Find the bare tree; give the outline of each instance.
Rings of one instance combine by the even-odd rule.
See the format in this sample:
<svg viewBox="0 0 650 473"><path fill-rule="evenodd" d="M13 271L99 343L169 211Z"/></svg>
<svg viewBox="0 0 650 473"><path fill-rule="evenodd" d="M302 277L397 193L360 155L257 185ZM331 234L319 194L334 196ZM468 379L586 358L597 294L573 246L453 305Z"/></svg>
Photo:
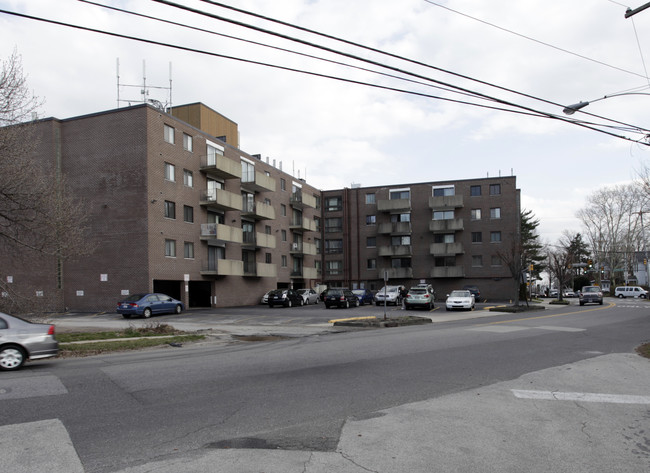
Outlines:
<svg viewBox="0 0 650 473"><path fill-rule="evenodd" d="M63 261L72 256L86 254L91 251L85 239L86 214L82 203L73 198L66 186L64 177L51 160L40 159L35 155L38 148L38 124L33 120L41 102L28 90L18 54L14 52L2 65L0 73L0 251L7 264L13 258L24 265L27 260L35 261L41 271L51 266L55 273L48 276L58 279L57 287L61 288L61 266ZM13 308L25 306L25 301L13 292L0 267L0 292L0 309L8 305Z"/></svg>

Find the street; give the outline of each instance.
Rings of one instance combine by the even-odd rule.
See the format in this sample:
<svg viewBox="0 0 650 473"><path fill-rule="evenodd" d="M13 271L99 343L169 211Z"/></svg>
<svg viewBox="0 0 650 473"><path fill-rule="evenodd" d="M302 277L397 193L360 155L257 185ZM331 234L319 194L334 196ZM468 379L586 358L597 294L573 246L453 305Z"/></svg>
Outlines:
<svg viewBox="0 0 650 473"><path fill-rule="evenodd" d="M319 328L310 335L263 343L210 344L72 359L58 359L28 364L21 372L0 374L3 456L25 459L26 451L6 440L33 429L43 435L65 463L86 472L141 471L311 471L610 471L635 472L650 469L650 396L650 361L634 354L633 349L650 338L650 313L647 301L606 299L605 305L552 307L544 311L522 314L489 313L479 310L472 313L408 311L412 315L432 316L433 325L328 333ZM329 318L383 314L383 307L370 306L346 310L325 310L323 305L277 310L264 307L224 309L153 318L155 322L210 324L235 333L238 326L271 325L276 332L300 323L313 328L324 326ZM94 316L106 323L120 321L115 313Z"/></svg>

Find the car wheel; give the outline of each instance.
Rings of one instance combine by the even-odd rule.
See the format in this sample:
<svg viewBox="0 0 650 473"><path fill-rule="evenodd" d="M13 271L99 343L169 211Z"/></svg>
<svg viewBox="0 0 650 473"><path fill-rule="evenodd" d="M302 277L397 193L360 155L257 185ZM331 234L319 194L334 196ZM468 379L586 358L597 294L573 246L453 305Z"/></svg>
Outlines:
<svg viewBox="0 0 650 473"><path fill-rule="evenodd" d="M448 307L445 308L447 309L445 310L450 311L450 308Z"/></svg>
<svg viewBox="0 0 650 473"><path fill-rule="evenodd" d="M122 314L123 318L128 319L132 318L131 317L131 315L129 314Z"/></svg>
<svg viewBox="0 0 650 473"><path fill-rule="evenodd" d="M643 293L640 297L640 298L645 299L646 297L645 293L644 295Z"/></svg>
<svg viewBox="0 0 650 473"><path fill-rule="evenodd" d="M152 314L152 312L150 308L145 308L143 312L143 317L146 318L150 318Z"/></svg>
<svg viewBox="0 0 650 473"><path fill-rule="evenodd" d="M287 307L291 308L292 306L293 305L291 300L289 299L287 303Z"/></svg>
<svg viewBox="0 0 650 473"><path fill-rule="evenodd" d="M360 305L360 303L358 299L357 298L356 305L354 306L359 307Z"/></svg>
<svg viewBox="0 0 650 473"><path fill-rule="evenodd" d="M299 305L302 306L304 305L304 300L302 299L300 299Z"/></svg>
<svg viewBox="0 0 650 473"><path fill-rule="evenodd" d="M379 306L381 304L378 302L376 302L376 306Z"/></svg>
<svg viewBox="0 0 650 473"><path fill-rule="evenodd" d="M601 305L603 305L603 300L600 300L599 303Z"/></svg>
<svg viewBox="0 0 650 473"><path fill-rule="evenodd" d="M13 370L19 369L23 365L26 360L26 356L25 352L21 347L17 346L10 345L6 346L0 350L0 370L8 371Z"/></svg>
<svg viewBox="0 0 650 473"><path fill-rule="evenodd" d="M624 295L623 294L619 294L618 297L618 298L622 298L620 299L624 298Z"/></svg>
<svg viewBox="0 0 650 473"><path fill-rule="evenodd" d="M580 301L582 302L579 302L579 304L580 306L584 306L584 302Z"/></svg>
<svg viewBox="0 0 650 473"><path fill-rule="evenodd" d="M175 309L175 313L177 314L181 314L182 310L182 308L180 304L179 304L177 305L176 305Z"/></svg>
<svg viewBox="0 0 650 473"><path fill-rule="evenodd" d="M318 298L315 300L315 304L318 304L319 302L319 298Z"/></svg>
<svg viewBox="0 0 650 473"><path fill-rule="evenodd" d="M350 306L350 304L348 300L346 300L345 303L345 307L347 310Z"/></svg>

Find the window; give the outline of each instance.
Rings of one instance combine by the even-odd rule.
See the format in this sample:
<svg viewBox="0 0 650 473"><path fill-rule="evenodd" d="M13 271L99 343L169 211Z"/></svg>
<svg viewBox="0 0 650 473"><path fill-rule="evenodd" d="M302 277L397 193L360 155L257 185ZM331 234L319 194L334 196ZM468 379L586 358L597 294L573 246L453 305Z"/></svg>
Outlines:
<svg viewBox="0 0 650 473"><path fill-rule="evenodd" d="M372 236L373 237L367 237L366 242L366 247L371 248L377 247L376 246L376 237Z"/></svg>
<svg viewBox="0 0 650 473"><path fill-rule="evenodd" d="M482 243L482 232L473 232L471 233L472 243Z"/></svg>
<svg viewBox="0 0 650 473"><path fill-rule="evenodd" d="M335 197L329 197L325 199L325 210L328 211L338 211L342 210L342 198L341 196L337 196Z"/></svg>
<svg viewBox="0 0 650 473"><path fill-rule="evenodd" d="M283 178L281 178L280 181L280 187L282 191L286 191L286 180Z"/></svg>
<svg viewBox="0 0 650 473"><path fill-rule="evenodd" d="M443 256L441 257L435 257L434 260L434 265L437 267L451 267L456 266L456 260L455 256Z"/></svg>
<svg viewBox="0 0 650 473"><path fill-rule="evenodd" d="M193 207L185 205L183 211L184 209L184 221L188 223L193 223L194 221L193 211Z"/></svg>
<svg viewBox="0 0 650 473"><path fill-rule="evenodd" d="M340 261L326 261L326 270L329 275L335 275L342 274L342 262Z"/></svg>
<svg viewBox="0 0 650 473"><path fill-rule="evenodd" d="M314 242L316 249L316 253L318 254L322 254L322 243L321 239L315 237Z"/></svg>
<svg viewBox="0 0 650 473"><path fill-rule="evenodd" d="M192 136L185 133L183 133L183 149L187 151L192 152L193 150L193 138Z"/></svg>
<svg viewBox="0 0 650 473"><path fill-rule="evenodd" d="M165 241L165 256L168 257L176 257L176 241L167 239Z"/></svg>
<svg viewBox="0 0 650 473"><path fill-rule="evenodd" d="M410 235L406 235L402 236L395 236L391 237L391 246L406 246L411 245L411 239Z"/></svg>
<svg viewBox="0 0 650 473"><path fill-rule="evenodd" d="M207 159L207 166L215 166L217 161L217 156L223 156L224 152L224 148L222 146L211 143L206 143Z"/></svg>
<svg viewBox="0 0 650 473"><path fill-rule="evenodd" d="M242 159L241 164L242 175L241 180L242 183L249 182L255 182L255 169L254 164L246 160Z"/></svg>
<svg viewBox="0 0 650 473"><path fill-rule="evenodd" d="M165 201L164 204L164 214L165 218L175 219L176 218L175 211L175 203L170 201Z"/></svg>
<svg viewBox="0 0 650 473"><path fill-rule="evenodd" d="M445 211L434 211L433 214L433 220L446 220L453 219L454 217L454 211L452 210L447 210Z"/></svg>
<svg viewBox="0 0 650 473"><path fill-rule="evenodd" d="M479 185L473 185L471 186L470 187L470 195L473 196L481 196L481 186Z"/></svg>
<svg viewBox="0 0 650 473"><path fill-rule="evenodd" d="M391 214L391 222L395 223L398 222L410 222L410 213L402 213L400 214Z"/></svg>
<svg viewBox="0 0 650 473"><path fill-rule="evenodd" d="M314 194L315 202L316 203L315 208L318 210L320 210L321 206L321 199L320 195L318 195Z"/></svg>
<svg viewBox="0 0 650 473"><path fill-rule="evenodd" d="M376 216L374 215L367 215L366 218L366 225L376 225Z"/></svg>
<svg viewBox="0 0 650 473"><path fill-rule="evenodd" d="M176 143L175 142L175 132L174 128L168 125L164 125L164 138L165 142L172 144Z"/></svg>
<svg viewBox="0 0 650 473"><path fill-rule="evenodd" d="M281 258L281 267L287 268L287 257L286 255L282 255Z"/></svg>
<svg viewBox="0 0 650 473"><path fill-rule="evenodd" d="M501 185L499 184L490 184L489 191L490 195L500 195L501 193Z"/></svg>
<svg viewBox="0 0 650 473"><path fill-rule="evenodd" d="M391 267L394 268L409 268L412 266L412 262L411 258L395 258L391 259Z"/></svg>
<svg viewBox="0 0 650 473"><path fill-rule="evenodd" d="M287 214L287 209L286 205L282 204L281 205L281 214L282 216L286 216Z"/></svg>
<svg viewBox="0 0 650 473"><path fill-rule="evenodd" d="M410 199L410 190L408 189L403 189L405 190L399 189L401 190L396 190L390 191L389 195L389 199L391 200L404 199Z"/></svg>
<svg viewBox="0 0 650 473"><path fill-rule="evenodd" d="M501 258L500 257L496 255L492 255L491 258L491 266L501 266L502 264Z"/></svg>
<svg viewBox="0 0 650 473"><path fill-rule="evenodd" d="M376 203L375 194L373 193L367 193L369 194L365 194L365 203L368 204L374 204Z"/></svg>
<svg viewBox="0 0 650 473"><path fill-rule="evenodd" d="M272 234L272 229L270 225L265 225L265 234L270 235Z"/></svg>
<svg viewBox="0 0 650 473"><path fill-rule="evenodd" d="M269 198L265 198L263 202L265 203L263 204L270 205L271 205L271 200Z"/></svg>
<svg viewBox="0 0 650 473"><path fill-rule="evenodd" d="M452 233L448 234L434 234L434 243L454 243L455 239L454 235L455 234Z"/></svg>
<svg viewBox="0 0 650 473"><path fill-rule="evenodd" d="M483 264L482 255L473 255L472 258L472 266L475 267L479 267L483 266Z"/></svg>
<svg viewBox="0 0 650 473"><path fill-rule="evenodd" d="M320 232L321 228L321 220L319 217L315 216L314 216L313 220L314 218L315 227L317 232Z"/></svg>
<svg viewBox="0 0 650 473"><path fill-rule="evenodd" d="M490 241L493 242L501 242L501 232L499 231L494 231L490 233Z"/></svg>
<svg viewBox="0 0 650 473"><path fill-rule="evenodd" d="M433 196L436 197L447 196L451 196L455 195L455 190L454 186L445 186L443 187L433 187Z"/></svg>
<svg viewBox="0 0 650 473"><path fill-rule="evenodd" d="M501 214L500 210L502 210L498 207L496 208L491 208L490 211L490 218L493 219L499 219L501 218Z"/></svg>
<svg viewBox="0 0 650 473"><path fill-rule="evenodd" d="M326 253L342 253L343 251L343 243L342 239L326 239L325 242L325 249Z"/></svg>
<svg viewBox="0 0 650 473"><path fill-rule="evenodd" d="M342 230L342 218L326 218L325 221L325 231L326 233L331 232L341 232Z"/></svg>
<svg viewBox="0 0 650 473"><path fill-rule="evenodd" d="M185 242L184 245L184 258L187 259L194 259L194 243L190 242Z"/></svg>
<svg viewBox="0 0 650 473"><path fill-rule="evenodd" d="M281 240L284 242L288 241L287 240L287 233L285 229L281 230Z"/></svg>
<svg viewBox="0 0 650 473"><path fill-rule="evenodd" d="M481 209L472 209L471 212L471 220L480 220L481 218Z"/></svg>
<svg viewBox="0 0 650 473"><path fill-rule="evenodd" d="M174 165L169 163L165 163L165 179L169 181L175 182L175 167Z"/></svg>
<svg viewBox="0 0 650 473"><path fill-rule="evenodd" d="M272 262L272 254L270 253L265 253L265 263L267 264L271 264Z"/></svg>
<svg viewBox="0 0 650 473"><path fill-rule="evenodd" d="M189 187L193 187L193 175L192 171L187 170L183 170L183 180L184 186Z"/></svg>
<svg viewBox="0 0 650 473"><path fill-rule="evenodd" d="M367 269L372 270L372 269L376 269L376 259L372 258L374 259L368 259L367 262Z"/></svg>

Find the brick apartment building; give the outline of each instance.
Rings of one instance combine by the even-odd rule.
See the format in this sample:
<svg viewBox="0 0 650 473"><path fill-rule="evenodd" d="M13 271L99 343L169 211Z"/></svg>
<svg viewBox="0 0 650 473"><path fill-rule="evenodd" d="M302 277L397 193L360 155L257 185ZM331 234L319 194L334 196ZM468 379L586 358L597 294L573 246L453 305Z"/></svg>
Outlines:
<svg viewBox="0 0 650 473"><path fill-rule="evenodd" d="M147 103L63 120L52 118L37 121L38 148L36 157L62 175L75 195L84 201L89 215L88 238L95 249L92 255L64 262L58 271L56 261L38 258L26 265L27 257L4 257L0 275L17 293L46 300L52 310L113 310L118 299L128 294L151 291L163 292L182 300L191 308L257 304L262 294L270 289L286 287L316 287L320 282L335 286L380 288L385 268L392 283L409 285L421 280L432 283L439 294L466 284L477 284L489 298L512 298L513 284L506 267L495 257L497 249L509 246L518 224L519 196L514 177L321 191L264 160L240 150L237 124L201 103L175 107L169 114Z"/></svg>
<svg viewBox="0 0 650 473"><path fill-rule="evenodd" d="M330 286L361 287L377 290L384 286L384 276L388 276L388 284L410 286L421 282L432 283L438 297L467 285L478 285L483 297L490 299L509 299L513 297L514 285L510 272L502 257L512 253L520 213L519 196L515 176L480 179L332 190L323 192L323 242L324 246L323 281Z"/></svg>

